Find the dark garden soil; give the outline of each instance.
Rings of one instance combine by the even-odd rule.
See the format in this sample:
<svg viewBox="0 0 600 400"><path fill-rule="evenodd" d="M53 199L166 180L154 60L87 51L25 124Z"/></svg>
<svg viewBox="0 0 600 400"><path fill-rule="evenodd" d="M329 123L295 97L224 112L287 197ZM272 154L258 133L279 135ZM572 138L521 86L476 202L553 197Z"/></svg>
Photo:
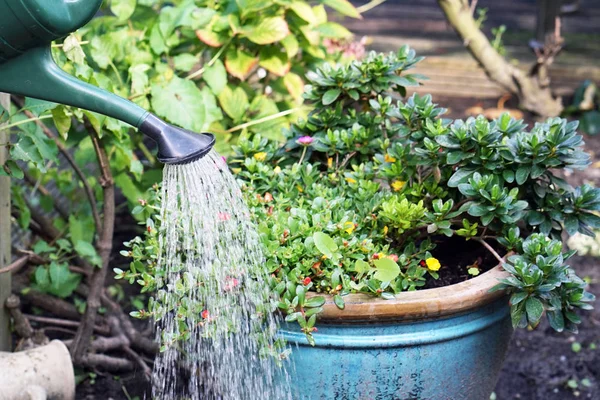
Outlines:
<svg viewBox="0 0 600 400"><path fill-rule="evenodd" d="M535 331L516 330L494 394L497 400L523 399L528 400L555 400L588 399L600 400L600 306L593 311L582 313L582 322L578 334L554 332L545 321ZM149 399L148 384L144 379L141 370L118 376L97 372L93 375L80 373L79 377L83 380L77 387L77 400ZM442 266L442 280L428 282L427 287L443 286L464 280L469 277L467 270L476 262L483 272L497 265L496 260L477 243L439 241L438 254L448 254L440 259ZM586 138L586 150L592 153L594 165L584 171L574 172L566 177L572 184L577 185L587 181L600 184L600 136ZM570 261L580 275L590 280L590 290L600 299L600 259L588 257L575 257ZM495 101L435 98L436 102L450 106L449 114L453 117L464 117L467 109L474 106L492 108L496 106ZM115 240L115 266L127 262L117 252L122 249L122 242L131 239L134 226L130 220L125 219L117 224L118 230ZM134 289L125 284L126 297L135 295ZM527 123L534 123L532 116L525 116ZM468 261L459 254L471 254ZM505 107L512 107L510 99ZM450 275L451 265L454 272ZM439 251L446 248L450 251Z"/></svg>

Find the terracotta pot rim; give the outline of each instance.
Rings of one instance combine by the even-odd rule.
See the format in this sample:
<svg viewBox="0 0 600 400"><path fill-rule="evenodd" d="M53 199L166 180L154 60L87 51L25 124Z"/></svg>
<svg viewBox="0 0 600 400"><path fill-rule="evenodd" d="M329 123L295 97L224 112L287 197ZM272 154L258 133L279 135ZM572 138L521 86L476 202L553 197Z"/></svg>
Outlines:
<svg viewBox="0 0 600 400"><path fill-rule="evenodd" d="M368 294L350 294L344 297L345 307L342 311L334 304L332 295L324 295L326 302L323 306L323 312L319 314L319 320L323 323L362 321L372 322L381 321L394 321L430 319L464 313L468 311L482 307L502 298L507 294L503 291L490 292L491 288L498 284L498 279L505 278L510 275L499 265L478 276L463 282L439 288L428 289L399 293L391 300L376 298ZM318 294L310 293L314 296Z"/></svg>

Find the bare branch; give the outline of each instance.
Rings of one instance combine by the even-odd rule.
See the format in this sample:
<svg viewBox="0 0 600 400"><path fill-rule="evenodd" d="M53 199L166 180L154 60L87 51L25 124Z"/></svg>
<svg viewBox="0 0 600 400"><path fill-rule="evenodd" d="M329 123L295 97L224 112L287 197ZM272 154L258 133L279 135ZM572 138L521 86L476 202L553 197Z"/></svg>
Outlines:
<svg viewBox="0 0 600 400"><path fill-rule="evenodd" d="M503 264L506 263L506 260L497 253L486 241L480 238L475 238L475 240L482 244L499 262Z"/></svg>
<svg viewBox="0 0 600 400"><path fill-rule="evenodd" d="M89 346L98 311L101 305L101 296L103 292L108 269L113 238L115 217L115 188L109 161L107 154L101 143L98 134L86 117L83 122L91 137L101 171L100 183L103 187L104 199L104 207L103 212L104 216L99 239L95 245L102 260L102 268L96 269L88 279L89 291L87 298L87 305L85 313L73 342L71 349L73 359L76 364L82 363Z"/></svg>
<svg viewBox="0 0 600 400"><path fill-rule="evenodd" d="M23 256L21 257L5 267L0 269L0 274L12 272L15 273L17 272L26 265L29 259L29 256Z"/></svg>
<svg viewBox="0 0 600 400"><path fill-rule="evenodd" d="M463 41L468 50L490 78L510 92L517 95L523 107L537 114L545 116L556 116L560 114L563 108L561 99L553 96L549 88L536 78L538 76L530 76L511 64L495 50L485 35L477 25L470 6L468 0L438 0L439 5L445 14L448 21Z"/></svg>

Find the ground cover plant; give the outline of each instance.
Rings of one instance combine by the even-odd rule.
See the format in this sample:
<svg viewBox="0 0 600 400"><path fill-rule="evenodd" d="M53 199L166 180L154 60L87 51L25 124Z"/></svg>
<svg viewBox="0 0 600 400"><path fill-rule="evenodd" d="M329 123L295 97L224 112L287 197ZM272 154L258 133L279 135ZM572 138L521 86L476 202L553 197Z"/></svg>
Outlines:
<svg viewBox="0 0 600 400"><path fill-rule="evenodd" d="M573 189L553 171L566 168L586 168L589 157L581 150L582 138L576 132L577 125L555 117L528 129L524 124L505 115L491 122L482 117L451 121L443 118L445 110L433 103L431 97L414 95L404 101L393 99L405 94L407 86L417 85L423 77L408 72L420 59L406 46L396 53L368 55L364 60L336 66L326 65L310 74L304 97L313 105L309 116L288 129L284 146L257 135L242 135L229 162L239 180L258 225L273 289L280 299L278 305L289 321L297 321L310 342L325 299L321 294L332 295L336 305L343 310L345 294L363 292L389 299L401 291L415 290L453 270L451 265L443 265L435 249L441 238L458 237L476 243L489 251L511 276L499 282L497 288L511 291L511 315L514 326L537 327L545 311L554 330L575 330L580 319L575 310L589 308L594 297L585 290L586 285L565 262L574 252L562 252L561 232L591 234L600 224L600 218L594 213L600 209L600 190L585 185ZM467 273L474 276L486 270L474 260Z"/></svg>

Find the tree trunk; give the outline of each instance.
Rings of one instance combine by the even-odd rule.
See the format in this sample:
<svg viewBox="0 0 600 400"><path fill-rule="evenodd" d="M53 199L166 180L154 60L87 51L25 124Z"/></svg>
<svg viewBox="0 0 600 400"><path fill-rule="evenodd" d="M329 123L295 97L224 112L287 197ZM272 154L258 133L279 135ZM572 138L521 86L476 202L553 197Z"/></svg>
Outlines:
<svg viewBox="0 0 600 400"><path fill-rule="evenodd" d="M477 25L472 13L468 0L437 0L448 21L463 41L468 50L481 66L490 79L518 97L521 106L525 109L541 116L547 117L558 116L563 111L562 100L553 96L550 89L546 70L548 63L540 60L528 74L507 62L492 46L488 39Z"/></svg>
<svg viewBox="0 0 600 400"><path fill-rule="evenodd" d="M0 176L0 269L11 264L11 222L10 177L4 176ZM5 301L11 293L11 272L0 274L0 351L11 351L11 345L10 320L8 311L5 307ZM1 169L8 158L8 145L9 136L7 131L0 131L0 167ZM5 110L10 110L10 95L6 94L0 94L0 103Z"/></svg>

